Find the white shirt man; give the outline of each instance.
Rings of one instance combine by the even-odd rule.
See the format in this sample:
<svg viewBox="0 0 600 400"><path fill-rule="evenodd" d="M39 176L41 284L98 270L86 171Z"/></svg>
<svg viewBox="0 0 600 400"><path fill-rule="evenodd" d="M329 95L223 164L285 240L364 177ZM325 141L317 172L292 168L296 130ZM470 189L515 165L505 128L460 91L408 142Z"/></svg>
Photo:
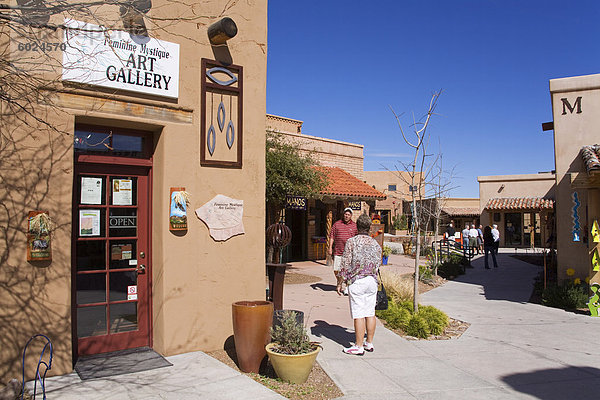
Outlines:
<svg viewBox="0 0 600 400"><path fill-rule="evenodd" d="M498 254L499 242L500 236L497 224L493 224L492 231L491 229L492 236L494 240L494 250L496 254Z"/></svg>

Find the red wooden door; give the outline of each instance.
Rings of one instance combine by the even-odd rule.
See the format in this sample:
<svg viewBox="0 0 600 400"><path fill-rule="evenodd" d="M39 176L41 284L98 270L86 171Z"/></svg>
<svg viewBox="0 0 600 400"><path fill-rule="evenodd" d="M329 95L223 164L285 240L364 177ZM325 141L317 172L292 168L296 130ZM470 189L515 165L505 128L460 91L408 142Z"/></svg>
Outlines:
<svg viewBox="0 0 600 400"><path fill-rule="evenodd" d="M77 352L80 356L151 345L150 316L150 282L151 270L150 247L150 167L108 164L76 163L74 188L73 227L74 330L77 338Z"/></svg>

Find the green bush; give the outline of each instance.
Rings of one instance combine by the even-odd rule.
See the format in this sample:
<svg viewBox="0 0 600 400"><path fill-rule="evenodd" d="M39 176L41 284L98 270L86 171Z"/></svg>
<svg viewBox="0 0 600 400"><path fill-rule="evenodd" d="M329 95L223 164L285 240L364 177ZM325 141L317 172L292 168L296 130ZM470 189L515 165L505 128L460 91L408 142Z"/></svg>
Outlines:
<svg viewBox="0 0 600 400"><path fill-rule="evenodd" d="M427 323L429 330L432 335L441 335L446 327L448 326L449 322L448 316L443 312L432 306L420 306L417 315L422 316Z"/></svg>
<svg viewBox="0 0 600 400"><path fill-rule="evenodd" d="M417 314L413 314L413 305L412 301L408 301L396 302L390 299L389 306L387 310L376 311L376 316L386 322L386 325L393 329L399 329L403 331L408 335L426 339L430 334L439 335L443 333L444 329L448 326L449 320L446 314L432 306L419 306L419 310Z"/></svg>
<svg viewBox="0 0 600 400"><path fill-rule="evenodd" d="M429 327L425 319L421 316L417 314L418 315L412 315L411 319L409 320L405 330L406 334L412 336L420 338L426 338L430 335Z"/></svg>
<svg viewBox="0 0 600 400"><path fill-rule="evenodd" d="M403 230L407 229L408 225L407 221L407 217L404 213L403 215L399 216L396 215L393 219L393 228L397 230Z"/></svg>
<svg viewBox="0 0 600 400"><path fill-rule="evenodd" d="M432 280L433 276L433 269L428 266L423 265L419 265L419 280L423 281L427 281Z"/></svg>
<svg viewBox="0 0 600 400"><path fill-rule="evenodd" d="M584 284L575 285L572 281L564 281L561 285L553 284L544 289L542 293L542 303L547 306L558 308L567 309L585 308L589 299L588 291L589 291L588 285Z"/></svg>
<svg viewBox="0 0 600 400"><path fill-rule="evenodd" d="M464 274L465 259L461 256L452 253L449 257L444 257L439 265L437 271L440 276L446 279L450 279L459 275ZM468 261L465 262L468 264Z"/></svg>

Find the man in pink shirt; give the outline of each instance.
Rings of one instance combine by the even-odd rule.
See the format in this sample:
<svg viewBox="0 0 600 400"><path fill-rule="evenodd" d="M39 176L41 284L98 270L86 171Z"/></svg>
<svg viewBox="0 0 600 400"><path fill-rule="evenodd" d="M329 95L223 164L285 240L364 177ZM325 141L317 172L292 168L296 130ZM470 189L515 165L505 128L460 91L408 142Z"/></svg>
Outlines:
<svg viewBox="0 0 600 400"><path fill-rule="evenodd" d="M333 264L334 274L338 285L343 280L339 274L341 267L341 262L346 242L350 238L358 234L356 223L352 219L353 212L350 207L344 209L342 218L334 223L331 230L328 251L329 255L333 256Z"/></svg>

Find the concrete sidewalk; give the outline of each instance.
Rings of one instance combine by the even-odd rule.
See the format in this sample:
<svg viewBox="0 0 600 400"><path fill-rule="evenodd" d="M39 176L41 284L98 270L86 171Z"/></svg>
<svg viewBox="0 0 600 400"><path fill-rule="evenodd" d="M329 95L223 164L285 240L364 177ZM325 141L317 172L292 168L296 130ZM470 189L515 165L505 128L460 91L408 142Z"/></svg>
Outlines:
<svg viewBox="0 0 600 400"><path fill-rule="evenodd" d="M438 307L454 318L468 322L472 325L460 338L441 341L408 341L379 325L375 335L375 352L361 357L341 353L342 346L348 346L354 339L347 297L339 297L334 290L334 279L330 268L317 263L296 263L292 270L322 277L322 281L315 284L286 285L284 295L285 308L304 310L312 337L322 342L324 349L317 360L345 394L344 399L580 399L597 395L593 380L600 378L600 349L594 343L600 324L600 319L527 303L539 268L510 257L511 251L499 255L499 269L484 270L481 256L473 260L474 269L467 269L467 274L423 295L420 302ZM382 267L410 270L408 262L389 259L393 265Z"/></svg>

